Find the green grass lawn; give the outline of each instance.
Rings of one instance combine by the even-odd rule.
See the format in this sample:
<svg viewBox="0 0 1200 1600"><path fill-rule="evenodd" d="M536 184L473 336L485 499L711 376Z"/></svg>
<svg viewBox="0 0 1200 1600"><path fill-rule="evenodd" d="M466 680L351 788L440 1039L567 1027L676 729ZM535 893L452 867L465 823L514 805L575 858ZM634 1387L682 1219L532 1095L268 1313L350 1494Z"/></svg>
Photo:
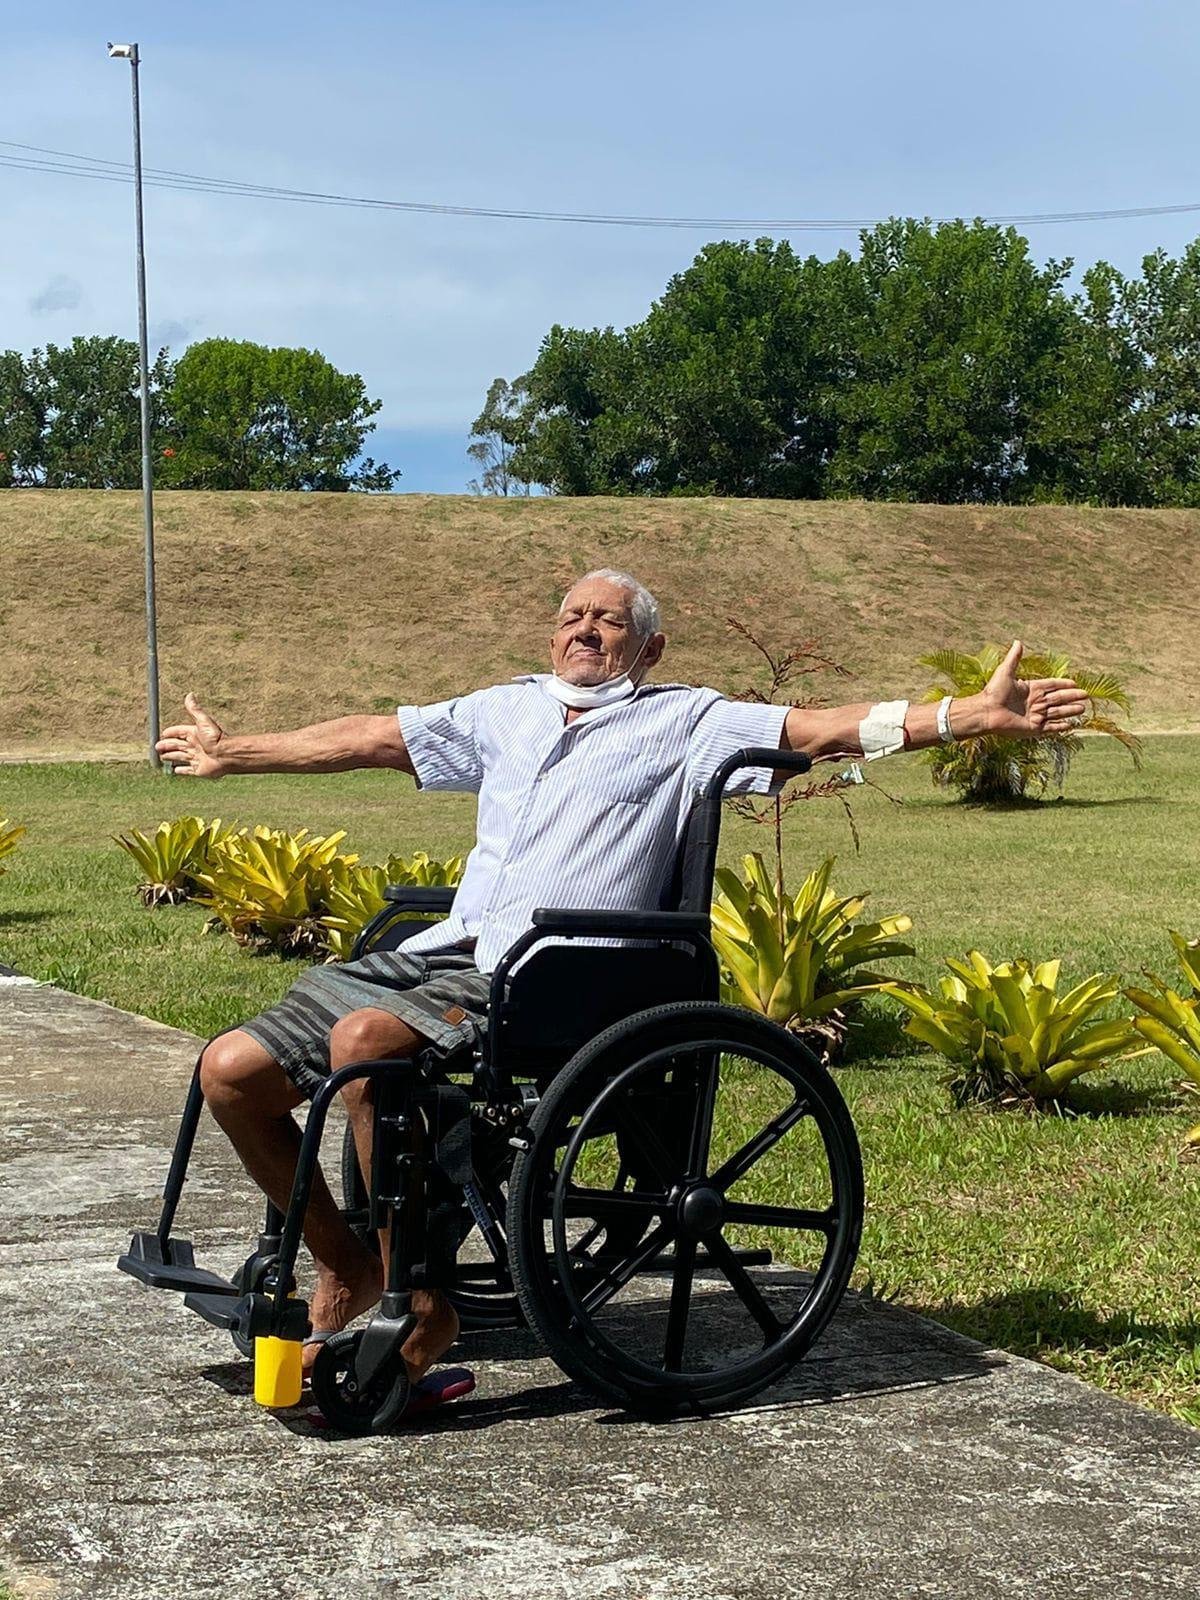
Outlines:
<svg viewBox="0 0 1200 1600"><path fill-rule="evenodd" d="M1177 1073L1157 1055L1084 1082L1068 1117L951 1110L941 1060L911 1047L895 1014L881 1004L865 1011L838 1076L860 1129L867 1177L868 1213L857 1282L991 1344L1032 1356L1199 1422L1200 1167L1179 1164L1176 1149L1197 1112L1176 1089ZM992 958L1062 956L1064 983L1101 968L1173 970L1166 927L1200 934L1200 737L1150 738L1141 775L1117 749L1089 742L1069 781L1066 801L990 813L953 804L934 792L916 759L880 764L879 779L903 804L863 790L853 805L863 845L856 858L840 809L830 802L795 808L786 821L788 876L793 883L827 851L839 854L835 888L870 891L874 913L908 911L919 955L902 966L913 976L932 980L942 957L977 946ZM0 959L27 973L207 1036L279 997L298 970L293 963L242 954L227 939L200 935L205 913L191 906L146 912L134 897L134 865L108 841L113 833L187 812L318 830L347 827L347 846L369 857L422 848L443 856L470 845L474 803L467 797L421 796L395 774L363 773L313 779L241 778L200 786L127 766L0 766L0 814L30 826L0 883ZM729 816L724 857L769 846L769 831Z"/></svg>

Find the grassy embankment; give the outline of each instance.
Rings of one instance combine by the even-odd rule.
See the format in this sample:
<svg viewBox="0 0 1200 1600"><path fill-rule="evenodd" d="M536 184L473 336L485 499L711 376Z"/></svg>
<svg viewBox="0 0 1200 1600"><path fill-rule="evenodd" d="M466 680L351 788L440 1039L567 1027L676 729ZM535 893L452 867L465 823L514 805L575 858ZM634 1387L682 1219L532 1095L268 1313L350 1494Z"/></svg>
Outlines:
<svg viewBox="0 0 1200 1600"><path fill-rule="evenodd" d="M992 508L700 500L482 500L463 497L175 493L157 498L159 617L163 711L170 721L189 686L235 725L281 726L460 691L543 664L543 631L569 578L599 563L633 567L660 595L670 635L667 671L682 679L735 688L753 670L753 655L725 629L731 612L747 620L774 646L814 637L856 674L855 697L920 690L926 681L913 656L944 644L969 649L1017 635L1119 673L1135 697L1139 728L1200 727L1200 570L1193 558L1200 513L1046 508ZM133 492L0 492L0 755L37 750L141 750L144 724L144 642L140 502Z"/></svg>
<svg viewBox="0 0 1200 1600"><path fill-rule="evenodd" d="M1039 1357L1112 1389L1198 1420L1200 1166L1179 1166L1176 1147L1196 1112L1175 1090L1176 1074L1156 1056L1095 1079L1075 1096L1079 1115L1064 1118L950 1110L940 1061L911 1049L894 1018L882 1009L870 1012L838 1077L861 1131L870 1205L857 1280L991 1344ZM992 814L953 805L934 792L917 761L890 763L884 779L903 807L867 791L856 803L863 852L856 859L838 809L826 804L797 808L787 821L791 880L827 850L841 855L835 882L845 890L870 889L875 912L907 910L915 919L913 975L933 979L941 957L977 945L990 955L1063 956L1065 980L1102 968L1171 970L1166 926L1200 933L1200 737L1151 739L1141 777L1115 747L1088 745L1062 803ZM467 797L416 796L405 779L373 772L320 779L239 779L212 786L188 785L129 766L0 767L0 812L31 825L0 885L0 962L206 1035L278 997L297 971L286 962L243 955L225 938L201 937L203 913L191 905L148 913L133 897L134 867L108 840L112 833L186 811L316 829L349 828L348 846L374 857L393 849L459 850L470 842L474 805ZM768 845L768 834L730 816L724 855Z"/></svg>

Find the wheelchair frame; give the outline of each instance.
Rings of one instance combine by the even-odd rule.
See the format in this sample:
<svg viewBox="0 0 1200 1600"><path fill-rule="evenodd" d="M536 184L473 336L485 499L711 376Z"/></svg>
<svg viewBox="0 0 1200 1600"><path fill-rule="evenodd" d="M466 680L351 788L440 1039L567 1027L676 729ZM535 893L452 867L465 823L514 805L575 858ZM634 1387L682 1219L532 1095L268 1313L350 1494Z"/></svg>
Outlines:
<svg viewBox="0 0 1200 1600"><path fill-rule="evenodd" d="M522 1312L569 1374L606 1397L639 1409L712 1409L755 1393L797 1361L836 1310L854 1263L862 1221L862 1169L852 1123L832 1079L794 1035L758 1016L718 1003L719 973L709 913L725 786L734 772L753 765L804 772L811 764L800 752L749 748L723 762L693 808L677 860L672 909L639 911L540 908L491 974L487 1038L471 1065L470 1090L451 1080L466 1068L429 1050L414 1059L355 1062L330 1074L311 1099L286 1213L269 1203L258 1243L232 1281L196 1265L191 1241L171 1234L204 1102L198 1061L193 1073L154 1231L137 1232L116 1265L147 1285L182 1291L186 1307L231 1332L238 1349L255 1357L255 1398L265 1405L290 1406L300 1399L300 1351L309 1327L307 1304L295 1295L295 1264L329 1108L346 1085L366 1079L374 1085L374 1144L364 1226L390 1229L383 1298L366 1327L335 1335L320 1349L312 1374L314 1396L330 1421L350 1431L381 1431L402 1415L410 1394L401 1348L415 1324L410 1295L417 1286L452 1290L465 1201L495 1260L495 1284L511 1269ZM833 1198L825 1211L732 1202L706 1167L722 1052L756 1060L795 1091L775 1142L802 1116L815 1117L829 1166ZM825 1252L803 1315L784 1327L746 1270L771 1258L768 1251L732 1251L722 1234L726 1220L759 1221L825 1233ZM719 1267L764 1333L763 1353L697 1377L682 1366L688 1314L697 1263ZM615 1347L587 1306L607 1293L607 1278L655 1270L664 1264L674 1272L662 1371ZM582 1190L571 1179L590 1117L595 1131L612 1125L635 1149L634 1189L625 1152L612 1190ZM406 937L430 923L404 914L449 909L454 890L395 887L354 948L358 957L401 927ZM473 1190L472 1127L480 1121L515 1150L504 1219ZM691 1131L683 1141L617 1109L620 1093L635 1094L638 1076L691 1112ZM621 980L620 1005L605 1005L612 988L566 989L562 975L579 966L578 938L636 942L587 949L588 960ZM602 1218L589 1232L606 1245L577 1259L563 1220L585 1192ZM624 1228L644 1260L631 1271L602 1252ZM675 987L666 1005L658 991L664 979Z"/></svg>

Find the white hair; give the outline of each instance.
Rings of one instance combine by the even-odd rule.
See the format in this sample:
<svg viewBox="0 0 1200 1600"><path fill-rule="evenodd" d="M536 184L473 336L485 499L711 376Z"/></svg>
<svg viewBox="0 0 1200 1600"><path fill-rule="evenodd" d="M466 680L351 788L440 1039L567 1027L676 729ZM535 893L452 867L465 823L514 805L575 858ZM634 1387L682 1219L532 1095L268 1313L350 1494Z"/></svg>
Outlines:
<svg viewBox="0 0 1200 1600"><path fill-rule="evenodd" d="M628 591L631 597L630 608L634 628L638 638L647 638L661 630L661 617L658 602L648 589L629 573L612 569L604 568L588 572L572 584L568 594L581 584L596 579L604 580Z"/></svg>

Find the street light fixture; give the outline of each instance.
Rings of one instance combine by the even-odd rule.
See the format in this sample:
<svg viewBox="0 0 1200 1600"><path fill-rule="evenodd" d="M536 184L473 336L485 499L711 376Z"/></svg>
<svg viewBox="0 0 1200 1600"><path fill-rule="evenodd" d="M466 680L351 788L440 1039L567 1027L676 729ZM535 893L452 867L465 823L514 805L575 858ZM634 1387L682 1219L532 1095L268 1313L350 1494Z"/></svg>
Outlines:
<svg viewBox="0 0 1200 1600"><path fill-rule="evenodd" d="M139 86L139 52L137 43L109 43L107 49L109 58L127 59L131 65L139 341L139 366L144 534L145 588L149 722L149 760L154 768L162 767L156 746L160 730L159 689L156 618L153 507L153 471L151 451L149 376L144 242Z"/></svg>

